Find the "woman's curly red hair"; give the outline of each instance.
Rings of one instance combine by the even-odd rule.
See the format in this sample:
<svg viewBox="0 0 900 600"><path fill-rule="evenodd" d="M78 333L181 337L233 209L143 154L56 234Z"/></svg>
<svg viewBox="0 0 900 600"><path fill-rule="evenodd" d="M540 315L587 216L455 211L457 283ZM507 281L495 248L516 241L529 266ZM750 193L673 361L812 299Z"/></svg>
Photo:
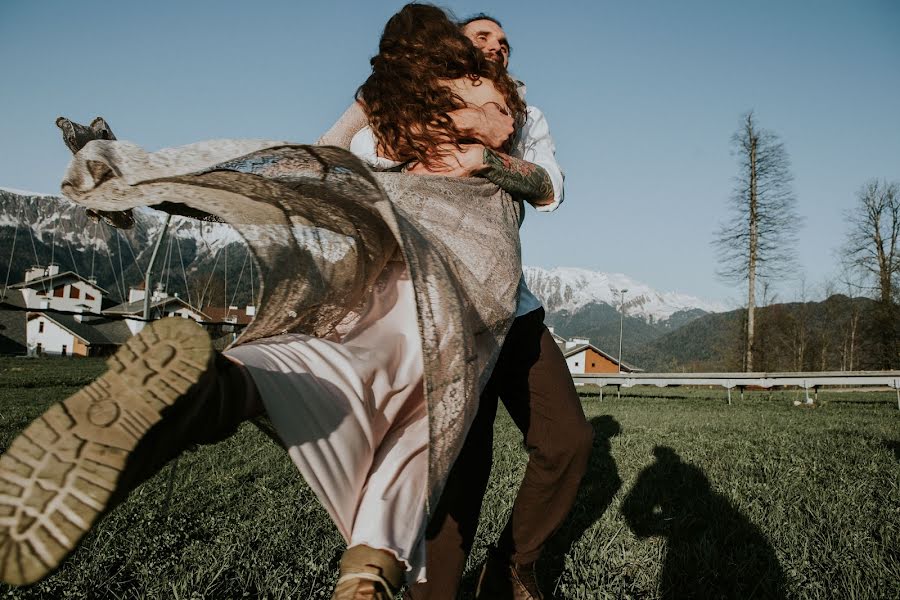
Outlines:
<svg viewBox="0 0 900 600"><path fill-rule="evenodd" d="M439 80L467 78L476 79L489 79L505 99L516 123L521 124L525 118L525 104L518 93L516 84L509 76L503 66L487 59L460 30L442 9L429 4L411 3L406 5L387 22L379 44L379 53L371 59L372 73L357 91L357 97L364 105L372 128L382 150L392 154L391 158L402 161L415 160L428 166L437 146L448 142L458 145L465 137L454 125L447 113L466 106L461 98Z"/></svg>

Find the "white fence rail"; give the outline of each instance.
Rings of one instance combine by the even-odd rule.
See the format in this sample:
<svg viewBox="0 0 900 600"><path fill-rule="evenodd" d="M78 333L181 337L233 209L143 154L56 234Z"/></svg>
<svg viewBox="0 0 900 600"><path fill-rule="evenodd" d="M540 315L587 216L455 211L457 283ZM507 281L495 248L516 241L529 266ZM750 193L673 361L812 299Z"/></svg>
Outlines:
<svg viewBox="0 0 900 600"><path fill-rule="evenodd" d="M572 374L575 384L590 384L599 386L602 401L603 387L614 386L618 389L642 385L651 385L659 387L678 386L717 386L726 388L728 392L728 402L731 403L731 390L738 387L742 398L744 389L750 387L772 388L777 387L797 387L805 389L808 402L810 388L817 395L819 387L836 386L867 387L872 386L892 388L896 391L900 410L900 371L857 371L855 372L803 372L781 373L612 373Z"/></svg>

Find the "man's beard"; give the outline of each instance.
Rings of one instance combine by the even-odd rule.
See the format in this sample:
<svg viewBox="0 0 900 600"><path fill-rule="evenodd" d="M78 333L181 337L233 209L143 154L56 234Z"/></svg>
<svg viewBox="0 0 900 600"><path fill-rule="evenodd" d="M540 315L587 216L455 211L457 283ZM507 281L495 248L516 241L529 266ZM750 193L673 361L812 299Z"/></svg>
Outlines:
<svg viewBox="0 0 900 600"><path fill-rule="evenodd" d="M486 58L491 61L497 63L501 66L506 67L503 55L499 53L490 52L485 54Z"/></svg>

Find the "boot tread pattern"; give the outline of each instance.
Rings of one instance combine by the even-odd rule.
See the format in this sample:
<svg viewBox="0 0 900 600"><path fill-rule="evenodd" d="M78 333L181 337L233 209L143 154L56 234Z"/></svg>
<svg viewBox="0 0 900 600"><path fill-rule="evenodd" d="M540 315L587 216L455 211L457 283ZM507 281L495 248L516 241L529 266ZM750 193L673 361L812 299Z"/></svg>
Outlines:
<svg viewBox="0 0 900 600"><path fill-rule="evenodd" d="M15 585L31 584L54 570L77 545L100 515L105 511L130 453L148 430L161 419L161 412L197 383L213 357L209 337L199 326L185 319L172 318L157 321L147 326L109 359L107 373L62 402L52 406L21 433L0 458L0 580Z"/></svg>

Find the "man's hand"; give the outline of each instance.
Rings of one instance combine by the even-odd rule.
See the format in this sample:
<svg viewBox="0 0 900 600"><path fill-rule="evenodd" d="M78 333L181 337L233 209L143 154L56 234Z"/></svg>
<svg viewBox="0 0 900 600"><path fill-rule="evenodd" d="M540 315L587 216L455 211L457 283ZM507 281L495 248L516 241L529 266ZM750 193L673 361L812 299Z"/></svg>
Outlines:
<svg viewBox="0 0 900 600"><path fill-rule="evenodd" d="M457 128L464 134L480 141L487 147L497 149L502 148L514 131L514 122L512 117L495 102L491 102L481 107L462 108L448 113Z"/></svg>
<svg viewBox="0 0 900 600"><path fill-rule="evenodd" d="M427 167L420 163L413 163L406 171L413 174L455 177L469 177L479 175L488 165L484 164L485 146L478 144L462 144L458 150L455 145L447 143L438 145L431 157L431 166Z"/></svg>

